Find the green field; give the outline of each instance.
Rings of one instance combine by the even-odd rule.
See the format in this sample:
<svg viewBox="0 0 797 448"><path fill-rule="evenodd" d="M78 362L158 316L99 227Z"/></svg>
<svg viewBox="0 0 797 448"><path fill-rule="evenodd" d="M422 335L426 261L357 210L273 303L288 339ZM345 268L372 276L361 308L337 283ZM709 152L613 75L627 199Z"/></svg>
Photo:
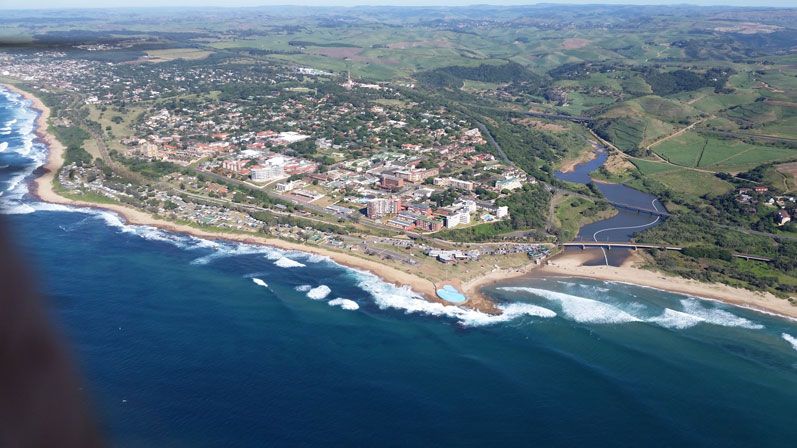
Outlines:
<svg viewBox="0 0 797 448"><path fill-rule="evenodd" d="M658 182L668 189L674 192L694 197L700 197L707 194L711 196L723 194L733 189L733 185L716 177L710 173L701 172L677 167L661 162L638 160L632 161L641 174L646 178Z"/></svg>
<svg viewBox="0 0 797 448"><path fill-rule="evenodd" d="M701 168L716 171L738 172L743 171L764 163L787 160L797 157L797 150L770 146L751 144L735 140L720 139L712 136L693 131L689 131L679 136L668 140L652 148L654 152L666 160L674 164L686 167Z"/></svg>

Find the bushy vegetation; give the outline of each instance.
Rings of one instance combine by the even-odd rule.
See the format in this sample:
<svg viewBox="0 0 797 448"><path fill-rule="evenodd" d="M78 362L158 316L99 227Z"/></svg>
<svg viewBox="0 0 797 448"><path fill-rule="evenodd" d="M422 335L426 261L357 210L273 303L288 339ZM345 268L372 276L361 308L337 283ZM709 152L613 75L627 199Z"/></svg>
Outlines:
<svg viewBox="0 0 797 448"><path fill-rule="evenodd" d="M544 186L527 184L524 188L496 201L498 206L507 206L511 217L510 221L502 221L495 223L487 223L465 228L444 230L436 234L439 238L467 242L475 242L492 240L501 235L517 230L540 229L544 228L546 221L546 216L551 195ZM544 238L543 234L539 234L540 239Z"/></svg>
<svg viewBox="0 0 797 448"><path fill-rule="evenodd" d="M344 235L349 234L353 229L349 226L344 226L308 220L293 216L277 215L266 212L254 212L249 214L255 219L262 222L267 225L272 226L285 225L306 228L312 228L323 232L327 232Z"/></svg>
<svg viewBox="0 0 797 448"><path fill-rule="evenodd" d="M702 74L693 71L681 69L670 71L660 71L653 69L648 69L643 71L643 75L645 80L650 86L654 93L661 96L700 89L706 87L713 87L716 92L720 92L724 87L727 80L731 73L728 69L711 69Z"/></svg>
<svg viewBox="0 0 797 448"><path fill-rule="evenodd" d="M449 66L419 73L415 78L428 87L439 88L461 88L464 80L494 83L517 83L522 82L535 85L539 87L543 80L520 64L513 62L509 62L503 65L483 64L475 67L459 66Z"/></svg>
<svg viewBox="0 0 797 448"><path fill-rule="evenodd" d="M74 163L78 165L86 165L92 163L92 157L83 147L83 143L91 136L86 131L79 127L73 126L51 126L50 129L57 138L66 148L64 158L66 164Z"/></svg>

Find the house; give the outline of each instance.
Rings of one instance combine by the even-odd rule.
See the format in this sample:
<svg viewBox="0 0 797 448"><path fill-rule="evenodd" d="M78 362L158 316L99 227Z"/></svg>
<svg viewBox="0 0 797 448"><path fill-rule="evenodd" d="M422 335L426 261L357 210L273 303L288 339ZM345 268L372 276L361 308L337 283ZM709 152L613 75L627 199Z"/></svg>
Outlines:
<svg viewBox="0 0 797 448"><path fill-rule="evenodd" d="M777 212L775 217L776 225L778 226L782 226L791 221L791 217L789 213L789 212L784 209L782 209Z"/></svg>

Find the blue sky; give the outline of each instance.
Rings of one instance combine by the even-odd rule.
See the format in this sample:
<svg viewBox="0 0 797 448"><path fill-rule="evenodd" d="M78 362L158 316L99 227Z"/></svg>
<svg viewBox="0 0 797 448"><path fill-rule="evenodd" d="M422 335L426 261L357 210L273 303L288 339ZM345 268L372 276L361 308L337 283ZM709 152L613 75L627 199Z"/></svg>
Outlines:
<svg viewBox="0 0 797 448"><path fill-rule="evenodd" d="M308 0L304 1L288 0L0 0L0 9L56 8L109 7L133 7L192 6L196 7L209 6L250 6L273 5L319 5L330 6L335 5L350 6L367 4L390 5L451 5L490 4L513 5L539 3L533 0L348 0ZM593 0L541 0L542 3L582 4L587 3L616 4L688 4L738 6L766 6L797 7L797 0Z"/></svg>

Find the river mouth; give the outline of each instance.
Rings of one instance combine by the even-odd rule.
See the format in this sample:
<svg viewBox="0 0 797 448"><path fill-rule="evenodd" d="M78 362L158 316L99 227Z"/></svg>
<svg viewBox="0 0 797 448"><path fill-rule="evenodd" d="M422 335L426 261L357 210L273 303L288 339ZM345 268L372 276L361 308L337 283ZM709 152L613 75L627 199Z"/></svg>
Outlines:
<svg viewBox="0 0 797 448"><path fill-rule="evenodd" d="M609 155L608 151L604 146L595 144L595 157L591 160L574 166L572 170L565 172L557 171L554 176L559 180L586 185L592 182L610 203L625 204L629 208L615 207L618 213L612 217L582 226L573 241L598 242L629 242L636 233L660 224L665 220L662 216L632 209L650 210L661 213L666 213L666 207L654 196L621 184L592 180L591 174L605 163ZM608 250L596 247L595 251L603 251L603 256L590 261L588 265L608 265L619 266L627 257L630 250L616 249Z"/></svg>

